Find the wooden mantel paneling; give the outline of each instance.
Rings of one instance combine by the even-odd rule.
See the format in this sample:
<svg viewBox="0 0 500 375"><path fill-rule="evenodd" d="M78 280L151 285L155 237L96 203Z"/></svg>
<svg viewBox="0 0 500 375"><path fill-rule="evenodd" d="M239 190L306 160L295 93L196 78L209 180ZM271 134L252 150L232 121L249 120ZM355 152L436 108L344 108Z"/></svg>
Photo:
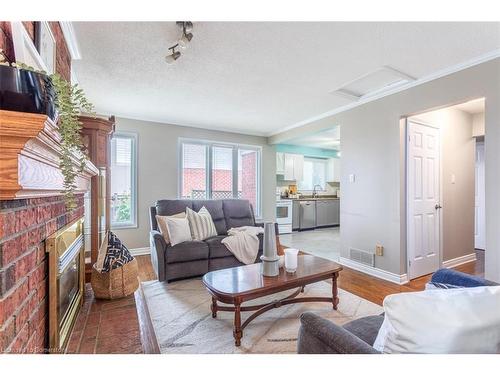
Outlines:
<svg viewBox="0 0 500 375"><path fill-rule="evenodd" d="M63 194L63 176L59 167L61 148L60 144L61 140L56 124L45 115L10 111L0 110L0 200L7 200L19 198L28 198ZM88 160L83 172L76 179L76 192L83 192L89 190L91 177L97 174L99 170ZM79 164L82 155L75 153L74 158L75 166Z"/></svg>

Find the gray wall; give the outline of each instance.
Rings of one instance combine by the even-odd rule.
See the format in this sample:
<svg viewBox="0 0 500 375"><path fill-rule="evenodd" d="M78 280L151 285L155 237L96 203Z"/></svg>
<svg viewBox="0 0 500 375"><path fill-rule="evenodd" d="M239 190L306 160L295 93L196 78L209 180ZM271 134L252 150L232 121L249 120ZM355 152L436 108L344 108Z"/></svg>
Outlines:
<svg viewBox="0 0 500 375"><path fill-rule="evenodd" d="M171 125L123 118L116 118L116 131L130 132L137 134L137 159L138 227L131 229L120 229L114 230L128 248L141 248L149 246L149 232L150 228L148 212L150 206L158 199L176 199L178 187L178 138L194 138L214 141L235 143L262 146L262 215L265 220L275 220L275 168L276 164L274 147L267 144L267 139L262 137L215 131L197 128Z"/></svg>
<svg viewBox="0 0 500 375"><path fill-rule="evenodd" d="M500 281L500 217L500 195L497 190L500 184L500 101L500 57L489 61L414 87L406 90L276 135L270 138L270 143L284 143L288 140L330 128L336 125L342 125L341 149L342 157L341 187L342 191L341 208L341 255L346 257L349 246L374 252L376 242L385 245L385 256L376 258L376 267L397 274L406 274L406 248L401 226L405 216L401 191L401 181L404 171L400 161L401 146L400 119L404 116L414 115L482 97L486 97L485 118L486 135L485 146L486 180L486 276L493 280ZM349 174L356 174L356 183L349 183Z"/></svg>
<svg viewBox="0 0 500 375"><path fill-rule="evenodd" d="M442 204L442 257L443 261L449 260L474 253L474 226L475 212L474 208L475 198L475 140L473 136L473 119L472 115L457 109L452 108L425 113L412 118L437 126L441 129L441 157L442 175L441 182L443 199ZM452 175L455 175L455 183L452 183Z"/></svg>

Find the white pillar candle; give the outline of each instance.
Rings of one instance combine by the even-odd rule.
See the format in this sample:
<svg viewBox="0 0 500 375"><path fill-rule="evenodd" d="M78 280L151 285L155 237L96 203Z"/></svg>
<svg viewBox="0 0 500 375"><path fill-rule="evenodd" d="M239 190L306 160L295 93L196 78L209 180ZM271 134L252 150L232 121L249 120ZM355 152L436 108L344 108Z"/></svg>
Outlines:
<svg viewBox="0 0 500 375"><path fill-rule="evenodd" d="M296 271L297 267L298 249L288 248L286 249L285 250L285 268L287 272L292 273Z"/></svg>

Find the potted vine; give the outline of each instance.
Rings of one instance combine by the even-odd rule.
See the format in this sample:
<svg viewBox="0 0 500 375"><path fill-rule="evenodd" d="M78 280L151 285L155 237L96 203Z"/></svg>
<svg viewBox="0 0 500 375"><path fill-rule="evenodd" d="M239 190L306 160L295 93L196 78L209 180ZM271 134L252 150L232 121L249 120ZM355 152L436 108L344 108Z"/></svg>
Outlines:
<svg viewBox="0 0 500 375"><path fill-rule="evenodd" d="M76 187L76 178L83 170L88 158L83 146L81 135L81 124L78 117L82 111L87 112L93 112L93 105L88 101L83 92L77 85L73 85L58 74L46 74L22 63L10 62L0 48L0 109L24 112L45 114L54 121L58 123L58 129L61 136L61 149L60 166L64 179L64 190L66 206L71 210L76 209L76 199L74 194ZM81 154L78 165L74 165L73 156L75 152Z"/></svg>

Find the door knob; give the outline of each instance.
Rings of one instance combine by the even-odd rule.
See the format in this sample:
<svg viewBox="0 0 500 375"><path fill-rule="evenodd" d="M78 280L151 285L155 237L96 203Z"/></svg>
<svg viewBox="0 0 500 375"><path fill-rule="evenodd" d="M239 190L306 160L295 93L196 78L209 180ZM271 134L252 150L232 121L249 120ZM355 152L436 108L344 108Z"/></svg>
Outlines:
<svg viewBox="0 0 500 375"><path fill-rule="evenodd" d="M436 204L435 207L436 210L439 209L443 208L442 207L440 204Z"/></svg>

